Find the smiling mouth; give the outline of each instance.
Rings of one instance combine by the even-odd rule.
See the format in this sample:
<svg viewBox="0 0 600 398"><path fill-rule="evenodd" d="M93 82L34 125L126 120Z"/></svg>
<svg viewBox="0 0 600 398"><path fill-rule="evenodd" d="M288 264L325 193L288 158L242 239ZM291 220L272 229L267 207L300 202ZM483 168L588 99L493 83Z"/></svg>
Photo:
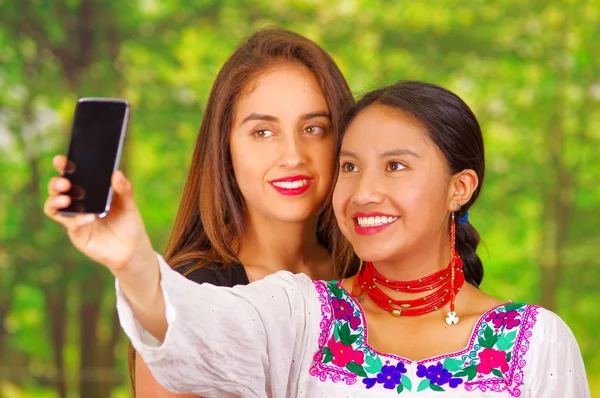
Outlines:
<svg viewBox="0 0 600 398"><path fill-rule="evenodd" d="M284 189L295 189L303 187L309 184L310 184L311 180L307 179L301 179L303 180L289 181L277 181L271 182L272 185L279 188Z"/></svg>
<svg viewBox="0 0 600 398"><path fill-rule="evenodd" d="M399 219L398 217L390 216L371 216L369 217L356 217L355 220L356 222L361 228L376 227L387 225L392 223Z"/></svg>

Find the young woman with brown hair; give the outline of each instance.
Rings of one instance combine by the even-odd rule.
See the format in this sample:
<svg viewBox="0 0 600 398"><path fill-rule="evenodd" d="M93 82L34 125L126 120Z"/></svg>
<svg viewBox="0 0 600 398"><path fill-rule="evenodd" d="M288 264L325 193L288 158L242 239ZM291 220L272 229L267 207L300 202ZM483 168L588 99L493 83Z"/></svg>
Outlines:
<svg viewBox="0 0 600 398"><path fill-rule="evenodd" d="M266 29L256 33L240 44L221 68L209 96L197 138L188 175L170 240L164 255L170 265L194 282L225 286L247 284L280 270L306 274L316 279L332 278L343 274L342 265L348 263L347 259L333 258L332 238L337 228L328 197L332 187L335 165L335 146L340 140L341 111L354 101L349 87L332 58L316 43L295 33L281 29ZM155 381L145 364L130 346L129 365L134 395L141 397L173 397ZM58 171L62 170L63 158L56 161ZM57 189L66 180L54 180Z"/></svg>

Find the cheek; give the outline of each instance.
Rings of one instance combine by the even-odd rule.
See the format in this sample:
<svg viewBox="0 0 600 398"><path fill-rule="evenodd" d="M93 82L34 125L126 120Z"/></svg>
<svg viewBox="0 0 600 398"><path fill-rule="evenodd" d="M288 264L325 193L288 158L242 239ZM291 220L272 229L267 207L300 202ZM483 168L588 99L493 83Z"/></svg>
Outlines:
<svg viewBox="0 0 600 398"><path fill-rule="evenodd" d="M231 156L234 175L238 185L243 194L254 189L259 188L264 175L265 166L267 158L258 151L252 148L248 148L245 150L241 150L238 146L232 145L231 148Z"/></svg>
<svg viewBox="0 0 600 398"><path fill-rule="evenodd" d="M333 177L333 174L335 170L335 163L334 144L332 139L328 139L319 143L312 148L308 153L312 154L314 167L318 170L319 174Z"/></svg>
<svg viewBox="0 0 600 398"><path fill-rule="evenodd" d="M347 217L347 207L351 197L352 192L352 188L348 181L339 178L333 193L332 203L335 215L339 225L345 234L344 230L346 227Z"/></svg>

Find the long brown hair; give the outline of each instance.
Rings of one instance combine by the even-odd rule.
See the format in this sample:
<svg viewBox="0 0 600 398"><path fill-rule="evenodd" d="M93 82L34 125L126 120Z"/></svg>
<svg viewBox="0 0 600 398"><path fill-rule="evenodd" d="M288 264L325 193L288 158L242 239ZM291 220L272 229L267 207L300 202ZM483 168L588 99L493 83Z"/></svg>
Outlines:
<svg viewBox="0 0 600 398"><path fill-rule="evenodd" d="M192 265L186 273L213 263L229 266L238 261L239 240L244 230L243 200L232 169L229 142L236 102L246 85L267 68L278 62L290 62L303 65L314 74L324 94L331 113L332 129L336 142L340 141L344 111L354 102L350 89L341 72L331 57L316 43L296 33L278 28L260 30L241 43L221 68L211 90L196 141L189 172L170 239L164 257L173 268ZM341 277L347 272L348 259L343 256L336 257L333 253L338 253L333 244L340 234L329 199L320 210L317 234L319 241L332 253L335 275ZM129 358L129 373L134 387L135 352L130 347Z"/></svg>

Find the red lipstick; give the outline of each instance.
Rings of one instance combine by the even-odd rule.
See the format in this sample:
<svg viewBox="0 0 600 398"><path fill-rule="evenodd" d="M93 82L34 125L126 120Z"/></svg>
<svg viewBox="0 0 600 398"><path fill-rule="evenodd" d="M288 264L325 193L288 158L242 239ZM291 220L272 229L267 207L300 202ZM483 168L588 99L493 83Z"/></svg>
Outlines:
<svg viewBox="0 0 600 398"><path fill-rule="evenodd" d="M379 212L357 212L353 214L352 219L353 219L355 232L359 235L372 235L385 230L397 221L398 217L393 215L386 214ZM380 217L385 219L385 222L382 223L380 219L380 225L374 225L364 224L364 222L362 227L358 222L358 218L372 218ZM389 221L390 218L393 218L393 221Z"/></svg>
<svg viewBox="0 0 600 398"><path fill-rule="evenodd" d="M270 185L278 192L284 195L288 196L292 196L299 195L307 191L310 187L314 179L311 177L304 175L297 175L280 178L275 180L269 181ZM304 183L304 185L293 184L297 182L300 183Z"/></svg>

